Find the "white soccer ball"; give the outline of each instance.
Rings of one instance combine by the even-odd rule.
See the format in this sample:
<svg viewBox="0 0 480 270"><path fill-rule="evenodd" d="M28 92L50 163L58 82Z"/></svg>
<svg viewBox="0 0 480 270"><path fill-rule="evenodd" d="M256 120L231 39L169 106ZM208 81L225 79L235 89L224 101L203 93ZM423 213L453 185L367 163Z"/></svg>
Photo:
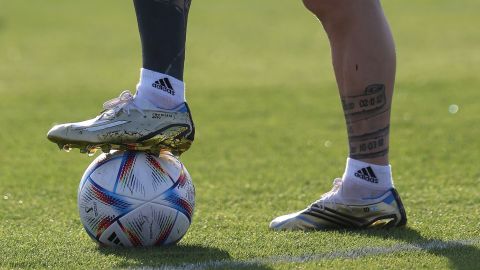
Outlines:
<svg viewBox="0 0 480 270"><path fill-rule="evenodd" d="M167 152L163 152L158 156L136 151L118 151L111 154L102 154L93 161L85 172L80 183L78 194L78 205L81 221L90 237L102 244L109 246L143 246L166 245L178 242L185 234L189 228L194 210L194 203L195 190L190 176L184 165L174 156Z"/></svg>

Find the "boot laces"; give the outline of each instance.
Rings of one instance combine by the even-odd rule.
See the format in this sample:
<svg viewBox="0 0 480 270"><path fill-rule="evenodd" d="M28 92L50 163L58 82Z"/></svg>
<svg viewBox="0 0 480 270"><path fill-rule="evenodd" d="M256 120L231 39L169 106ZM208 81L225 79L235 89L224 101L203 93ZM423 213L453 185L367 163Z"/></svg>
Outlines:
<svg viewBox="0 0 480 270"><path fill-rule="evenodd" d="M342 179L338 178L335 178L332 184L333 185L332 189L328 192L323 194L320 199L311 204L309 208L313 207L311 206L316 206L322 209L326 208L325 207L325 203L328 201L330 203L337 204L337 196L334 196L341 190L342 184Z"/></svg>
<svg viewBox="0 0 480 270"><path fill-rule="evenodd" d="M136 105L134 101L134 97L129 90L124 90L119 96L119 97L106 101L103 105L105 115L106 114L110 114L117 115L117 113L121 111L127 113L127 115L130 115L130 111L133 109L138 111L144 116L146 115L142 109Z"/></svg>

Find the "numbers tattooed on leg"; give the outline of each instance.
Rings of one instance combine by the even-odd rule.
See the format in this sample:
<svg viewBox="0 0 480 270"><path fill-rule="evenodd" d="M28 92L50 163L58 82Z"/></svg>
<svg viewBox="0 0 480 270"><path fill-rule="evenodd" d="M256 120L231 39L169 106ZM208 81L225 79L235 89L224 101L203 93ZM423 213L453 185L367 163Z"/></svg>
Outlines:
<svg viewBox="0 0 480 270"><path fill-rule="evenodd" d="M383 156L388 153L388 144L389 126L388 126L371 133L368 133L356 136L349 136L350 156L351 158L358 159L371 158Z"/></svg>
<svg viewBox="0 0 480 270"><path fill-rule="evenodd" d="M366 87L364 94L357 96L342 97L342 103L345 115L347 116L351 115L360 114L366 112L371 112L379 110L386 105L385 85L381 84L373 84Z"/></svg>

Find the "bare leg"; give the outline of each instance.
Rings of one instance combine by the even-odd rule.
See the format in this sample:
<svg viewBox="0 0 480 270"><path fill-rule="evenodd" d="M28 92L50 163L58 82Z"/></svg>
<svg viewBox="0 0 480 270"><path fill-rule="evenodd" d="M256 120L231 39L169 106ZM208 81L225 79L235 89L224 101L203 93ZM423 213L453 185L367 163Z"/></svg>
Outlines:
<svg viewBox="0 0 480 270"><path fill-rule="evenodd" d="M343 177L334 180L332 190L323 196L304 210L275 218L270 224L270 228L277 230L303 230L333 228L359 228L404 226L407 221L406 214L399 196L393 185L388 158L390 112L395 74L395 50L391 33L378 0L304 0L305 5L320 19L328 35L331 44L334 67L348 129L349 145L350 151Z"/></svg>
<svg viewBox="0 0 480 270"><path fill-rule="evenodd" d="M306 7L314 13L321 21L327 33L331 44L334 69L339 89L348 130L350 158L380 165L389 165L388 155L389 141L390 111L395 78L396 60L394 43L391 32L378 0L304 0Z"/></svg>

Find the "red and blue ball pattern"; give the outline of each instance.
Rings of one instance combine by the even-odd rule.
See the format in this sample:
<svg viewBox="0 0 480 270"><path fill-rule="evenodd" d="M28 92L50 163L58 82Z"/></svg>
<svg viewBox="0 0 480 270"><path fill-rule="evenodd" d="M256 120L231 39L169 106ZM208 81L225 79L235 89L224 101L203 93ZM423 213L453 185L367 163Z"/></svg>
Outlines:
<svg viewBox="0 0 480 270"><path fill-rule="evenodd" d="M142 246L153 241L153 244L158 245L165 244L175 226L179 213L182 213L190 222L193 215L194 207L193 197L189 199L185 199L185 186L192 187L194 191L193 185L187 186L190 177L180 162L181 166L178 179L174 180L161 165L154 156L140 152L126 151L127 152L113 154L117 158L121 155L122 161L119 168L117 164L117 179L111 179L116 182L113 191L107 190L96 183L90 176L96 169L91 170L86 177L86 179L82 179L79 194L79 206L80 212L85 211L89 211L90 215L84 215L82 221L88 233L93 238L98 241L102 235L112 224L117 223L130 243L121 243L127 246ZM151 171L152 179L148 180L153 182L158 181L157 185L168 184L167 179L171 181L171 187L159 194L154 199L144 200L132 200L115 192L118 185L123 186L130 185L135 181L147 181L146 179L136 179L134 169L136 165L137 155L145 155L145 164ZM153 239L145 239L145 222L140 219L136 220L121 221L123 217L140 209L148 203L162 205L162 207L169 207L178 211L175 215L170 215L150 214L155 218L159 231ZM100 158L102 165L108 165L109 160L109 156ZM95 215L91 214L94 203L103 206L94 209ZM110 210L102 212L106 208Z"/></svg>

